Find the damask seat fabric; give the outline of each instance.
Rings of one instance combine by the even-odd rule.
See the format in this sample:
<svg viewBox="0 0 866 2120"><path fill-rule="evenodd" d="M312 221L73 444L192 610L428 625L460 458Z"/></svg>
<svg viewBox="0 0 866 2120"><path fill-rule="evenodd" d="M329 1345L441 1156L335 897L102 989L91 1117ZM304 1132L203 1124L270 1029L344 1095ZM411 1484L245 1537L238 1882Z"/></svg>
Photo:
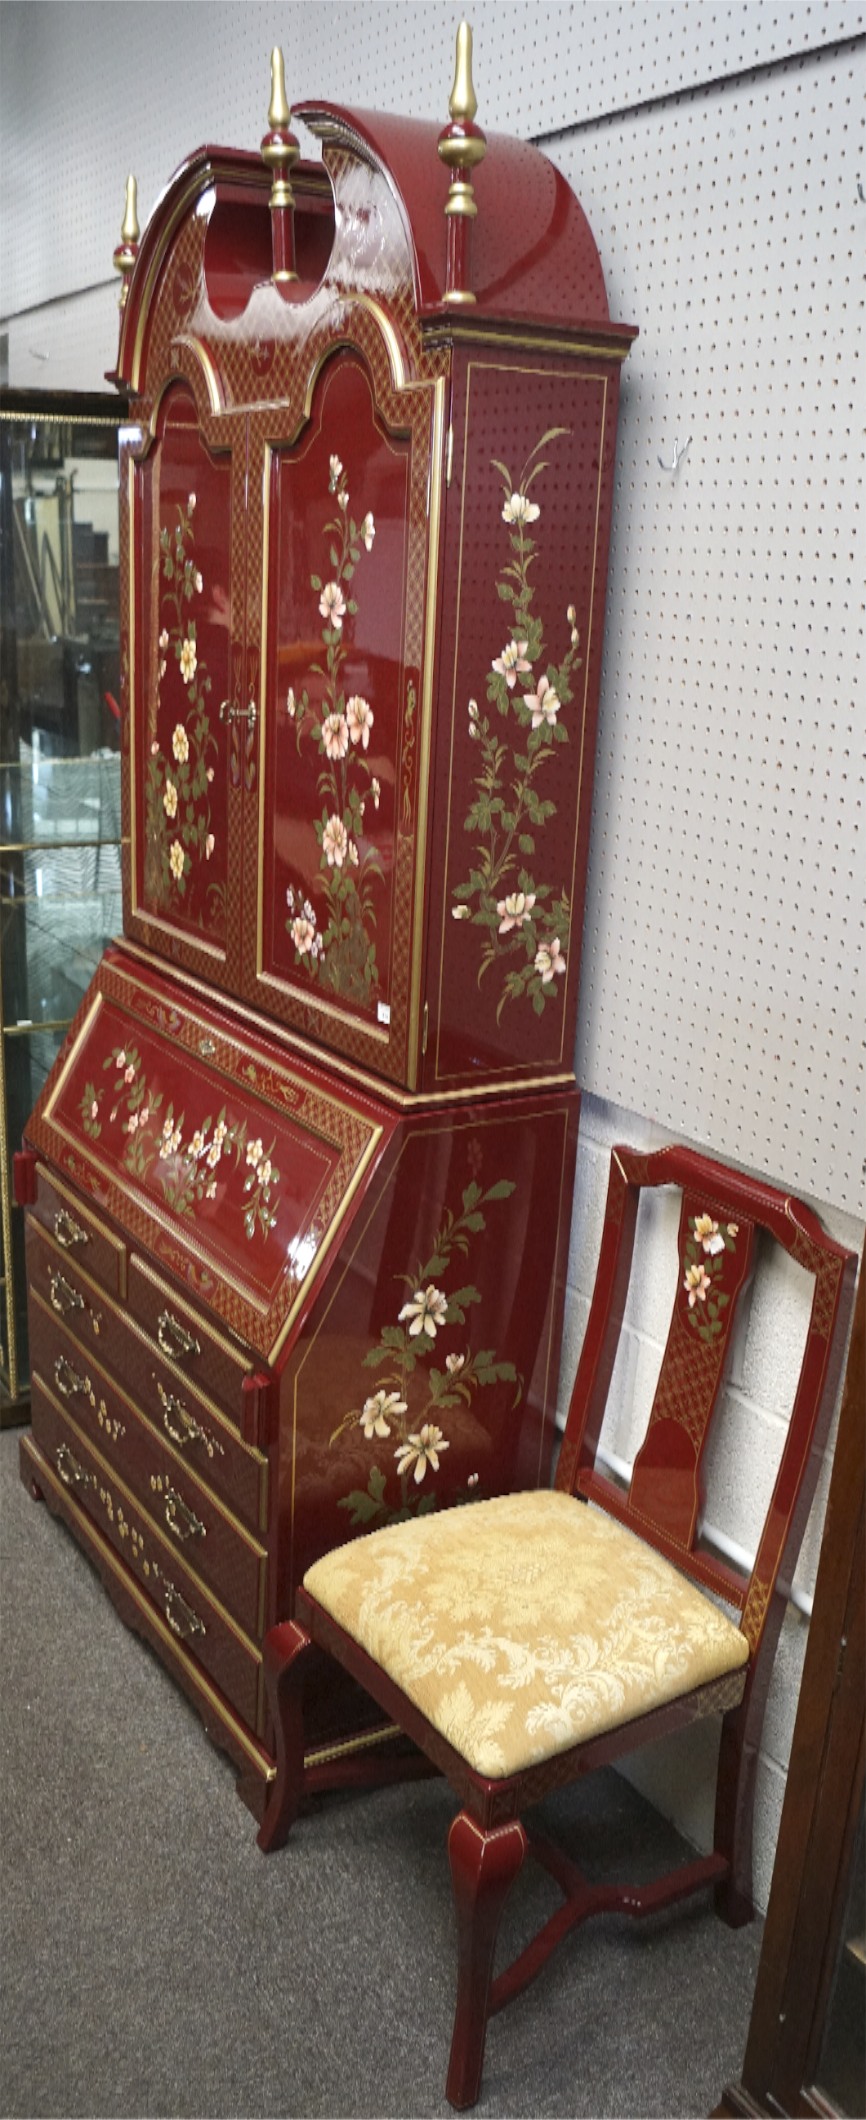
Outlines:
<svg viewBox="0 0 866 2120"><path fill-rule="evenodd" d="M384 1528L332 1551L308 1570L303 1586L388 1675L477 1772L492 1778L510 1776L745 1666L750 1650L741 1631L670 1563L609 1517L566 1494L542 1490L501 1497Z"/></svg>

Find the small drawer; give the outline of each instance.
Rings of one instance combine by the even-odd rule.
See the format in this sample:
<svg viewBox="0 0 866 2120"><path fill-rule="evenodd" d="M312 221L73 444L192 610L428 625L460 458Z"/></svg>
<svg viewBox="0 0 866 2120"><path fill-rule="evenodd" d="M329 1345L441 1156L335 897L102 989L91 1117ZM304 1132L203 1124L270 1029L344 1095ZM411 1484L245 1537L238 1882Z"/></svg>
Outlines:
<svg viewBox="0 0 866 2120"><path fill-rule="evenodd" d="M38 1374L32 1376L32 1423L35 1440L81 1508L95 1522L137 1580L143 1584L170 1627L255 1734L263 1735L263 1701L260 1654L208 1591L203 1582L141 1508L131 1490L74 1423Z"/></svg>
<svg viewBox="0 0 866 2120"><path fill-rule="evenodd" d="M60 1322L45 1313L39 1340L39 1369L71 1418L121 1476L154 1521L169 1537L248 1634L259 1640L263 1634L266 1569L266 1551L236 1521L167 1442L162 1441L98 1363L84 1355Z"/></svg>
<svg viewBox="0 0 866 2120"><path fill-rule="evenodd" d="M128 1300L130 1313L151 1337L176 1374L188 1379L214 1400L238 1426L242 1417L242 1385L254 1366L253 1357L203 1321L201 1314L188 1306L146 1263L133 1255L129 1263Z"/></svg>
<svg viewBox="0 0 866 2120"><path fill-rule="evenodd" d="M36 1172L37 1191L35 1200L30 1210L33 1220L45 1229L68 1259L85 1267L88 1273L111 1293L123 1299L126 1293L126 1248L123 1242L106 1228L83 1203L39 1163Z"/></svg>
<svg viewBox="0 0 866 2120"><path fill-rule="evenodd" d="M62 1356L77 1374L92 1379L95 1360L149 1424L164 1444L254 1532L265 1533L268 1521L268 1460L245 1443L221 1413L198 1394L157 1351L145 1334L112 1304L91 1309L95 1294L80 1274L68 1276L68 1285L80 1289L88 1308L63 1312L50 1302L51 1279L42 1255L50 1249L38 1235L28 1249L28 1267L41 1269L41 1280L32 1271L30 1289L30 1336L32 1365L51 1381L57 1360ZM100 1324L98 1334L93 1331L94 1319ZM63 1295L54 1285L55 1298Z"/></svg>
<svg viewBox="0 0 866 2120"><path fill-rule="evenodd" d="M114 1316L122 1323L122 1314L101 1284L93 1280L78 1261L48 1236L29 1209L26 1219L26 1253L28 1284L31 1294L38 1294L50 1311L63 1320L81 1345L92 1348L98 1343L106 1351Z"/></svg>

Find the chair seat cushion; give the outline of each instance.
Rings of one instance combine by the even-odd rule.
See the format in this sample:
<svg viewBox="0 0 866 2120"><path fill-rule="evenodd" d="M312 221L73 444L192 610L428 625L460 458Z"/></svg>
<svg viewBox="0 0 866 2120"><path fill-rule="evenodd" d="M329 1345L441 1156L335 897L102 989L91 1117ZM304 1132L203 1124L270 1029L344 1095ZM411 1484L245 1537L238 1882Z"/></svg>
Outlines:
<svg viewBox="0 0 866 2120"><path fill-rule="evenodd" d="M490 1778L507 1777L602 1734L746 1665L750 1649L740 1630L666 1559L605 1514L566 1494L548 1490L511 1495L431 1514L366 1535L329 1553L308 1571L303 1586L368 1654L475 1770Z"/></svg>

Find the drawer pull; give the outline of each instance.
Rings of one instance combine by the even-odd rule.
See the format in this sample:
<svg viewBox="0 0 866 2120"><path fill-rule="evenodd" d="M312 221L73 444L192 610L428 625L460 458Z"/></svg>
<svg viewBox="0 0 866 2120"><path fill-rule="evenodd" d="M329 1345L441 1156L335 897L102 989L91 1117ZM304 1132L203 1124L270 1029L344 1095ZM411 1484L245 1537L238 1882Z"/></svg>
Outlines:
<svg viewBox="0 0 866 2120"><path fill-rule="evenodd" d="M89 1398L92 1388L89 1379L78 1374L66 1358L61 1355L55 1360L54 1371L55 1381L61 1396L68 1399L78 1394L82 1394Z"/></svg>
<svg viewBox="0 0 866 2120"><path fill-rule="evenodd" d="M58 1243L65 1249L70 1249L78 1244L85 1245L90 1241L88 1232L83 1229L66 1210L62 1209L55 1214L54 1234Z"/></svg>
<svg viewBox="0 0 866 2120"><path fill-rule="evenodd" d="M205 1624L170 1581L163 1576L161 1580L163 1585L165 1615L169 1626L175 1634L182 1638L191 1638L197 1636L204 1636L206 1632Z"/></svg>
<svg viewBox="0 0 866 2120"><path fill-rule="evenodd" d="M182 1541L192 1537L204 1538L206 1534L206 1527L172 1487L168 1487L165 1497L164 1510L165 1520L169 1529L175 1537Z"/></svg>
<svg viewBox="0 0 866 2120"><path fill-rule="evenodd" d="M155 1378L158 1393L163 1412L163 1426L170 1439L181 1449L190 1443L201 1444L210 1459L218 1452L220 1456L224 1455L223 1446L204 1430L175 1395L167 1392L159 1380Z"/></svg>
<svg viewBox="0 0 866 2120"><path fill-rule="evenodd" d="M56 1464L58 1473L63 1483L69 1488L95 1486L96 1482L95 1475L87 1471L80 1463L66 1444L62 1442L56 1452Z"/></svg>
<svg viewBox="0 0 866 2120"><path fill-rule="evenodd" d="M180 1323L165 1309L159 1316L157 1323L157 1339L162 1352L172 1359L180 1359L201 1354L201 1349L198 1340L186 1331Z"/></svg>
<svg viewBox="0 0 866 2120"><path fill-rule="evenodd" d="M50 1305L61 1315L73 1310L85 1310L85 1301L80 1292L73 1288L59 1272L50 1272Z"/></svg>

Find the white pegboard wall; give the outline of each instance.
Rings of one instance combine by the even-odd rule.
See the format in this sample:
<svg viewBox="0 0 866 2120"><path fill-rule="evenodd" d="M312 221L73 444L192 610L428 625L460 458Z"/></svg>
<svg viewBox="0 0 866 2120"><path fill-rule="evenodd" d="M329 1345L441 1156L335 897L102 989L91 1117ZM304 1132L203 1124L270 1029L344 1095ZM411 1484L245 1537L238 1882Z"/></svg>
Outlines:
<svg viewBox="0 0 866 2120"><path fill-rule="evenodd" d="M859 199L866 77L863 47L824 53L592 127L556 145L556 157L582 198L614 284L613 313L639 323L641 335L626 364L576 1066L585 1085L822 1200L863 1214L863 954L862 469L858 408L866 208ZM666 471L676 444L690 443L676 473Z"/></svg>
<svg viewBox="0 0 866 2120"><path fill-rule="evenodd" d="M126 173L135 170L145 215L181 158L203 141L256 148L265 129L271 46L284 46L290 101L323 98L446 121L457 23L464 8L450 0L376 0L364 7L347 0L244 0L209 0L208 6L144 0L134 8L115 0L69 6L62 0L5 0L2 10L3 65L1 78L3 210L0 220L0 282L4 317L109 276L110 256L119 231ZM537 7L528 0L476 0L472 15L480 123L536 139L608 114L850 37L865 26L866 8L825 0L780 0L776 6L743 0L708 6L704 0L565 0ZM63 122L46 129L52 84L63 83Z"/></svg>

